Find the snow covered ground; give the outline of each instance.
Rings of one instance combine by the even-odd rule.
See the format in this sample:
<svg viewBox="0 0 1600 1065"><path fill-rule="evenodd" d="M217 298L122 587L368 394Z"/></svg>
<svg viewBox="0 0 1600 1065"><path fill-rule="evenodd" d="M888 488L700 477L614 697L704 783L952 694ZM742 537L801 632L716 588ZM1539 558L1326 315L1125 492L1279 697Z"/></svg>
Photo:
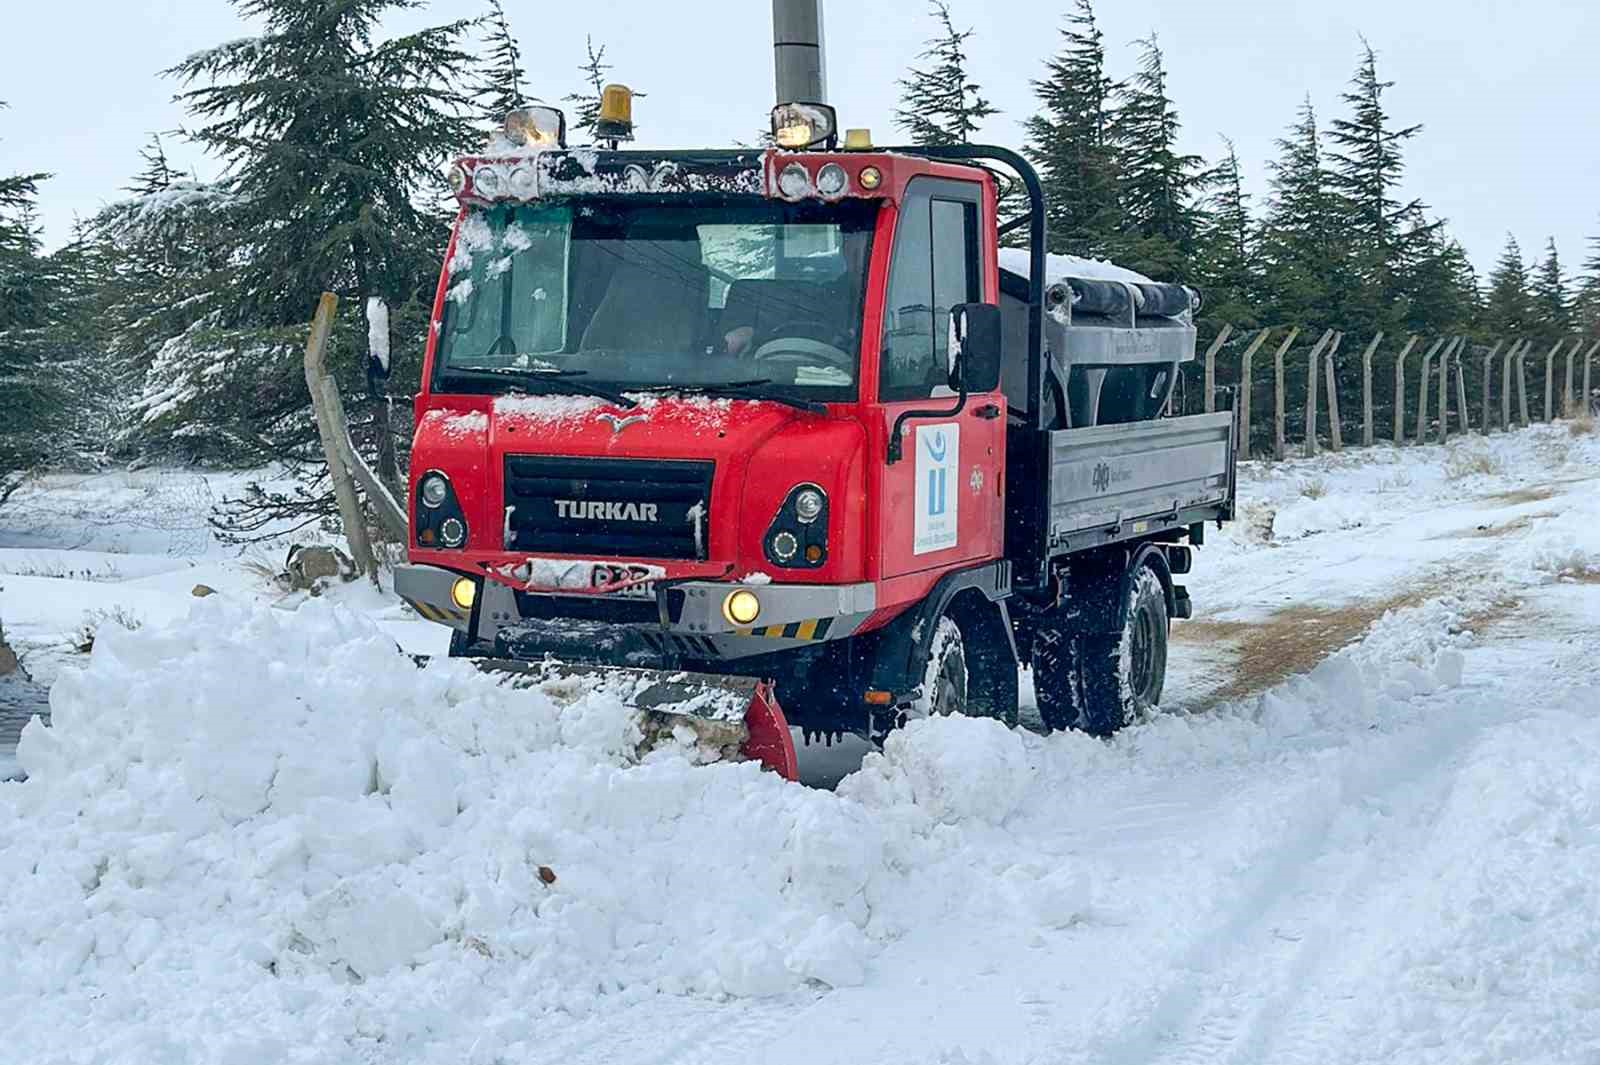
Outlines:
<svg viewBox="0 0 1600 1065"><path fill-rule="evenodd" d="M18 755L30 778L0 790L0 1045L10 1059L42 1062L857 1063L928 1065L1101 1062L1345 1063L1596 1062L1600 1051L1600 442L1555 426L1441 448L1389 449L1241 470L1244 518L1207 544L1188 580L1200 616L1175 628L1167 711L1107 742L955 719L918 723L831 791L785 785L747 765L693 766L682 751L630 758L634 722L605 690L508 691L457 662L413 668L393 646L434 637L375 592L287 602L210 540L188 558L151 542L81 535L80 551L40 555L0 511L0 613L53 684L53 727L29 726ZM143 611L137 632L102 623L91 657L60 649L86 609ZM221 594L193 600L196 580Z"/></svg>

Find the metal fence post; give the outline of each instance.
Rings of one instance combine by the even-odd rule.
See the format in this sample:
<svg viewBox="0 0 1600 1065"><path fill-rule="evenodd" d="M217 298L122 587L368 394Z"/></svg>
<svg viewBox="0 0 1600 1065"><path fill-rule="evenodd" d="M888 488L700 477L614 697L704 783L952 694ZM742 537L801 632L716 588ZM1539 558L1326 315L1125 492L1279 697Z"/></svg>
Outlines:
<svg viewBox="0 0 1600 1065"><path fill-rule="evenodd" d="M1517 338L1505 355L1501 369L1502 386L1501 395L1501 413L1500 426L1502 431L1510 431L1513 425L1511 411L1512 389L1512 367L1526 342Z"/></svg>
<svg viewBox="0 0 1600 1065"><path fill-rule="evenodd" d="M1592 403L1591 386L1591 360L1597 350L1600 350L1600 340L1597 340L1585 353L1583 363L1582 381L1583 397L1582 410L1587 411Z"/></svg>
<svg viewBox="0 0 1600 1065"><path fill-rule="evenodd" d="M1448 437L1449 396L1447 387L1449 366L1452 358L1465 339L1457 336L1447 347L1438 364L1438 397L1437 408L1440 422L1439 440L1442 444Z"/></svg>
<svg viewBox="0 0 1600 1065"><path fill-rule="evenodd" d="M1553 383L1554 361L1557 354L1564 345L1564 341L1558 340L1552 347L1545 357L1544 394L1544 421L1548 423L1554 419L1553 401L1554 393Z"/></svg>
<svg viewBox="0 0 1600 1065"><path fill-rule="evenodd" d="M1465 377L1465 368L1468 344L1464 341L1462 350L1458 354L1454 362L1457 406L1460 431L1465 434L1471 432L1471 427Z"/></svg>

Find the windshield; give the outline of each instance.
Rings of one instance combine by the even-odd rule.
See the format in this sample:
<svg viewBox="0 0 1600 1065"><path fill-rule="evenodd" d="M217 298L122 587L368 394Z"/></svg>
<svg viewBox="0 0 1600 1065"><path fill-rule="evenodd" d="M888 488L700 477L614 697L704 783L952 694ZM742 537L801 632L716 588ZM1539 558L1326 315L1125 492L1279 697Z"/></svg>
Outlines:
<svg viewBox="0 0 1600 1065"><path fill-rule="evenodd" d="M450 269L438 354L441 379L461 370L505 374L508 389L520 380L561 375L581 378L581 386L622 392L667 387L838 402L855 398L866 267L876 204L670 205L594 201L547 205L510 205L470 212L462 221Z"/></svg>

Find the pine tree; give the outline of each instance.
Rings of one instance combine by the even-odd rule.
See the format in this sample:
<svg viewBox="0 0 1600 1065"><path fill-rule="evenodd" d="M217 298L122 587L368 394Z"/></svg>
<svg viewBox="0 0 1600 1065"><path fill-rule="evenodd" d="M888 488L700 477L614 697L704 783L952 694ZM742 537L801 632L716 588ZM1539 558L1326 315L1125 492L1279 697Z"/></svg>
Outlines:
<svg viewBox="0 0 1600 1065"><path fill-rule="evenodd" d="M1256 301L1261 287L1256 262L1258 238L1255 224L1250 212L1248 195L1244 190L1240 164L1233 141L1223 138L1227 154L1209 177L1211 193L1207 209L1200 213L1203 221L1198 240L1198 282L1205 292L1205 315L1238 328L1251 328L1258 324Z"/></svg>
<svg viewBox="0 0 1600 1065"><path fill-rule="evenodd" d="M919 58L930 63L925 69L912 68L898 83L901 91L900 107L896 112L896 125L910 135L911 142L922 147L969 143L984 118L998 113L980 93L980 86L971 79L965 47L974 30L955 30L948 4L941 0L932 0L932 11L937 22L939 35L928 40Z"/></svg>
<svg viewBox="0 0 1600 1065"><path fill-rule="evenodd" d="M1024 122L1027 138L1026 153L1039 171L1047 206L1050 251L1103 257L1119 228L1115 162L1108 140L1109 105L1112 83L1106 76L1103 37L1096 25L1090 0L1075 0L1075 10L1067 16L1060 52L1047 63L1046 77L1032 83L1042 110Z"/></svg>
<svg viewBox="0 0 1600 1065"><path fill-rule="evenodd" d="M1489 289L1485 305L1485 313L1491 326L1507 335L1520 335L1538 326L1538 315L1530 289L1526 266L1516 238L1508 233L1506 245L1489 278Z"/></svg>
<svg viewBox="0 0 1600 1065"><path fill-rule="evenodd" d="M585 131L592 142L599 140L596 130L600 115L602 90L607 81L606 74L612 69L612 65L604 61L606 46L602 44L597 49L591 36L586 36L586 60L579 68L588 91L566 95L564 101L574 104L574 119L571 129Z"/></svg>
<svg viewBox="0 0 1600 1065"><path fill-rule="evenodd" d="M146 146L140 149L140 156L146 166L134 178L132 183L123 190L136 195L147 195L167 190L180 176L171 167L159 133L152 133Z"/></svg>
<svg viewBox="0 0 1600 1065"><path fill-rule="evenodd" d="M1179 153L1175 147L1181 123L1167 89L1164 57L1155 35L1137 42L1141 55L1138 73L1115 90L1116 104L1110 124L1110 141L1116 154L1121 225L1115 244L1118 260L1128 267L1155 277L1177 279L1185 275L1194 254L1198 222L1194 201L1203 184L1201 158Z"/></svg>
<svg viewBox="0 0 1600 1065"><path fill-rule="evenodd" d="M1291 128L1288 136L1277 141L1281 156L1270 164L1272 195L1261 237L1268 308L1276 321L1297 324L1331 322L1344 305L1344 259L1340 230L1341 214L1323 158L1321 140L1314 109L1309 98L1302 104L1299 121Z"/></svg>
<svg viewBox="0 0 1600 1065"><path fill-rule="evenodd" d="M1600 236L1589 238L1590 253L1583 266L1583 273L1575 300L1575 313L1580 327L1593 334L1600 334Z"/></svg>
<svg viewBox="0 0 1600 1065"><path fill-rule="evenodd" d="M458 87L467 83L470 58L458 45L469 23L460 21L380 42L374 40L382 17L393 9L417 6L412 0L232 0L242 16L266 24L262 36L225 44L189 57L169 71L186 87L178 97L200 124L190 135L229 164L229 183L240 199L239 224L247 251L239 257L232 319L274 326L303 323L322 290L336 291L358 305L366 295L381 295L393 306L421 296L435 274L444 233L442 215L418 205L427 194L442 192L442 163L474 139L464 115L470 103Z"/></svg>
<svg viewBox="0 0 1600 1065"><path fill-rule="evenodd" d="M523 90L526 74L522 64L520 47L511 33L502 0L489 0L490 11L482 20L486 53L480 95L484 100L482 117L491 127L498 128L507 114L526 105L528 100Z"/></svg>
<svg viewBox="0 0 1600 1065"><path fill-rule="evenodd" d="M1572 302L1561 266L1554 237L1549 237L1547 245L1546 256L1539 266L1531 284L1534 309L1543 330L1552 340L1571 331L1572 325Z"/></svg>
<svg viewBox="0 0 1600 1065"><path fill-rule="evenodd" d="M1404 274L1422 258L1436 252L1439 246L1430 236L1440 225L1423 220L1424 205L1418 200L1400 201L1396 192L1404 172L1402 146L1422 130L1421 124L1395 129L1382 103L1383 94L1395 83L1379 80L1374 49L1364 40L1361 62L1347 92L1340 97L1350 108L1349 117L1334 119L1327 134L1331 145L1329 183L1347 217L1342 225L1352 258L1349 268L1358 303L1378 312L1377 327L1393 329L1406 310L1398 305L1405 288Z"/></svg>
<svg viewBox="0 0 1600 1065"><path fill-rule="evenodd" d="M39 184L50 176L41 172L0 177L0 396L4 414L0 418L0 503L16 489L23 473L46 456L50 428L63 407L55 383L46 331L51 320L52 302L57 289L48 261L41 256L34 205Z"/></svg>

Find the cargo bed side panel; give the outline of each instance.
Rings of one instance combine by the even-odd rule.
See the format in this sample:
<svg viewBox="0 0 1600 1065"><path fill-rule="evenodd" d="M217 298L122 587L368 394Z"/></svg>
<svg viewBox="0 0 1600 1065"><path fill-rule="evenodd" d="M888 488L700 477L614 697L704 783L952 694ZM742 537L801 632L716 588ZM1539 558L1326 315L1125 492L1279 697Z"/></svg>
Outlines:
<svg viewBox="0 0 1600 1065"><path fill-rule="evenodd" d="M1050 432L1049 541L1053 551L1088 547L1145 534L1158 528L1230 517L1233 509L1232 460L1234 417L1230 411L1209 414Z"/></svg>

